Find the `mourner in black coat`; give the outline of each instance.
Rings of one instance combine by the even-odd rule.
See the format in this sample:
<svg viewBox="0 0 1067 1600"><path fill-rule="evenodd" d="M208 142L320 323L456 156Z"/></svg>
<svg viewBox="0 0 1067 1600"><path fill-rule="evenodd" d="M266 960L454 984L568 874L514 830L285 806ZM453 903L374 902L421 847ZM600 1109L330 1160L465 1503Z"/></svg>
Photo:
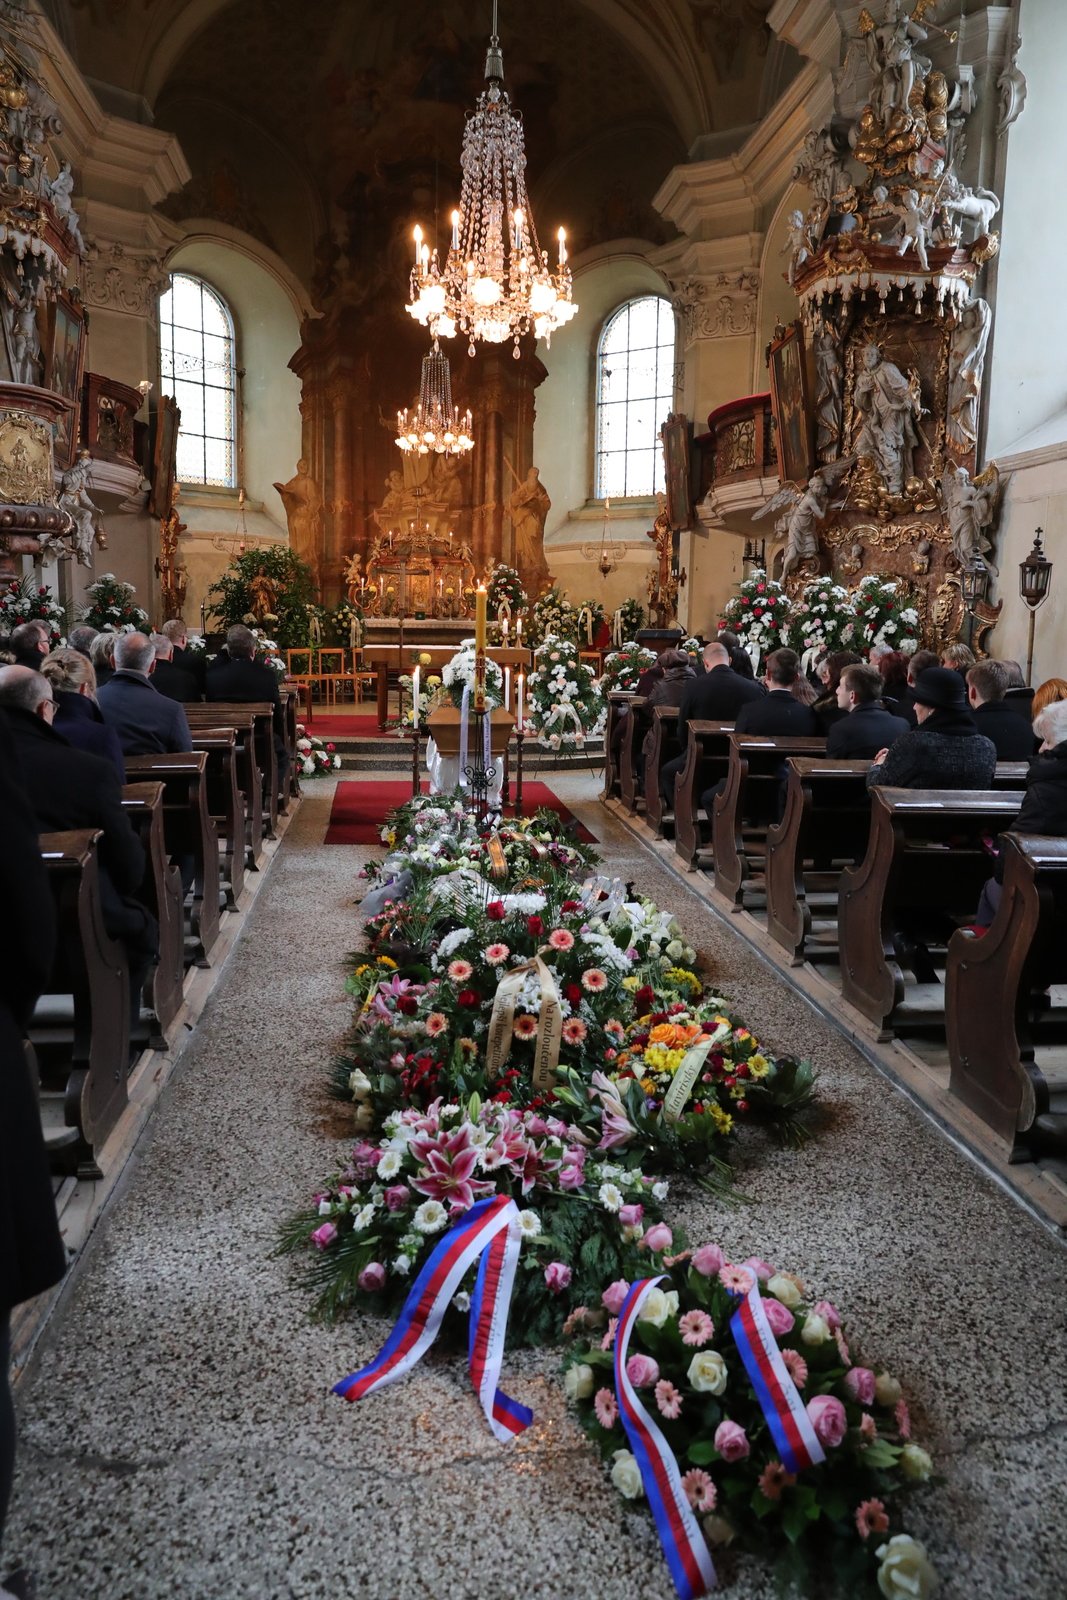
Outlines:
<svg viewBox="0 0 1067 1600"><path fill-rule="evenodd" d="M678 736L684 752L663 765L660 770L661 791L668 808L673 810L675 777L685 766L688 723L693 720L732 721L744 706L764 698L763 687L743 676L732 667L729 649L719 640L706 645L703 654L705 674L687 683L679 705Z"/></svg>
<svg viewBox="0 0 1067 1600"><path fill-rule="evenodd" d="M52 685L57 707L52 726L71 746L109 761L115 769L121 783L125 783L125 768L122 748L115 730L107 725L93 697L68 690L57 689Z"/></svg>
<svg viewBox="0 0 1067 1600"><path fill-rule="evenodd" d="M192 673L177 665L170 658L160 657L156 661L151 681L157 692L176 702L183 703L199 702L202 698L199 684Z"/></svg>
<svg viewBox="0 0 1067 1600"><path fill-rule="evenodd" d="M1008 672L999 661L990 660L978 663L967 671L967 693L972 715L979 732L992 741L996 748L998 761L1029 761L1035 753L1037 742L1031 727L1005 699L1009 683Z"/></svg>
<svg viewBox="0 0 1067 1600"><path fill-rule="evenodd" d="M278 767L279 792L284 795L288 790L289 755L285 740L277 676L269 666L254 660L256 644L254 636L248 628L238 624L228 629L226 637L226 654L220 654L207 670L205 682L207 701L244 703L269 702L273 705L274 744Z"/></svg>
<svg viewBox="0 0 1067 1600"><path fill-rule="evenodd" d="M1025 795L1012 831L1020 834L1067 838L1067 702L1058 702L1046 708L1035 720L1035 731L1044 741L1040 753L1032 760L1027 774ZM984 927L991 923L999 903L1003 876L1003 856L998 852L993 878L985 885L976 919L977 926Z"/></svg>
<svg viewBox="0 0 1067 1600"><path fill-rule="evenodd" d="M900 737L888 748L881 762L876 757L867 775L868 787L877 786L967 790L989 788L996 770L996 750L991 741L978 733L963 691L963 681L957 670L932 666L920 673L912 689L919 725Z"/></svg>
<svg viewBox="0 0 1067 1600"><path fill-rule="evenodd" d="M788 648L771 652L766 661L763 681L767 691L762 700L750 702L739 711L735 720L735 731L775 737L802 737L819 733L818 719L812 707L795 698L791 688L800 676L800 663L796 653Z"/></svg>
<svg viewBox="0 0 1067 1600"><path fill-rule="evenodd" d="M135 633L121 636L115 647L116 672L98 691L98 702L106 722L115 729L125 755L190 752L192 740L185 713L180 704L157 691L151 681L155 663L153 646L144 635Z"/></svg>
<svg viewBox="0 0 1067 1600"><path fill-rule="evenodd" d="M856 664L845 667L841 675L837 693L838 704L847 714L829 728L826 751L828 757L857 760L872 759L879 751L892 745L895 739L910 731L907 721L885 709L880 700L883 682L877 669L865 664Z"/></svg>

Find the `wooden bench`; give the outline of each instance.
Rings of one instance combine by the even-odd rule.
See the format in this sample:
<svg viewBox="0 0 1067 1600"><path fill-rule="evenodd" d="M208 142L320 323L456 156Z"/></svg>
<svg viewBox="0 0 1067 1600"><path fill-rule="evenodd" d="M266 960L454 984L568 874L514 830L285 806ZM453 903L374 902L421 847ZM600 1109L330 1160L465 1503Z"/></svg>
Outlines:
<svg viewBox="0 0 1067 1600"><path fill-rule="evenodd" d="M275 728L274 706L269 702L209 702L186 708L191 731L222 726L238 726L236 719L252 714L256 762L262 775L263 828L268 838L275 838L279 807L279 775L277 753L274 740Z"/></svg>
<svg viewBox="0 0 1067 1600"><path fill-rule="evenodd" d="M631 691L610 690L607 697L607 716L604 736L605 754L604 780L601 799L610 799L620 792L621 786L620 764L614 748L615 736L620 720L628 718L630 705L634 697Z"/></svg>
<svg viewBox="0 0 1067 1600"><path fill-rule="evenodd" d="M299 693L292 687L284 683L279 686L279 695L282 708L283 740L289 759L289 772L287 796L282 796L280 802L282 811L288 810L288 798L300 798L301 792L299 781L299 765L297 758L298 725L300 710L300 702Z"/></svg>
<svg viewBox="0 0 1067 1600"><path fill-rule="evenodd" d="M787 786L785 809L781 821L768 829L766 843L767 924L770 935L788 952L792 965L800 965L806 958L805 944L811 933L812 917L809 889L833 893L831 915L836 915L837 877L843 864L856 864L866 853L872 807L865 779L871 762L793 757L786 762ZM810 881L812 872L819 875L814 883Z"/></svg>
<svg viewBox="0 0 1067 1600"><path fill-rule="evenodd" d="M1011 832L1002 835L1003 891L997 913L984 938L960 930L949 941L946 971L946 1031L951 1067L950 1090L1003 1142L1011 1159L1026 1159L1032 1152L1031 1140L1037 1118L1050 1112L1052 1089L1067 1087L1062 1078L1054 1086L1037 1058L1037 1049L1053 1032L1061 1047L1066 1037L1064 1012L1052 1013L1046 991L1052 983L1067 984L1067 839L1024 836Z"/></svg>
<svg viewBox="0 0 1067 1600"><path fill-rule="evenodd" d="M232 728L199 729L192 735L194 751L204 751L208 756L206 774L208 806L219 838L221 871L228 907L236 910L245 885L246 829L246 802L238 782L238 733Z"/></svg>
<svg viewBox="0 0 1067 1600"><path fill-rule="evenodd" d="M644 735L650 724L647 697L634 695L630 703L630 716L624 729L620 753L620 785L622 805L632 814L637 813L644 803L639 780L639 756Z"/></svg>
<svg viewBox="0 0 1067 1600"><path fill-rule="evenodd" d="M708 820L699 806L702 794L726 777L729 759L729 736L734 730L734 723L696 719L689 722L687 732L686 764L675 778L674 825L676 853L681 857L687 871L708 867L713 859L709 841L702 836L701 819Z"/></svg>
<svg viewBox="0 0 1067 1600"><path fill-rule="evenodd" d="M148 974L143 999L152 1016L148 1043L152 1049L166 1049L166 1030L177 1015L183 1003L184 956L183 897L179 869L169 861L164 835L163 786L160 782L126 784L122 792L122 805L141 841L146 857L145 873L138 897L156 920L159 930L159 962Z"/></svg>
<svg viewBox="0 0 1067 1600"><path fill-rule="evenodd" d="M658 705L652 708L650 749L646 760L643 781L645 801L645 821L652 827L656 838L663 838L668 828L673 831L674 813L665 806L660 784L660 771L662 766L680 753L678 733L678 707Z"/></svg>
<svg viewBox="0 0 1067 1600"><path fill-rule="evenodd" d="M235 749L237 783L245 803L245 865L248 870L257 871L264 852L264 826L263 813L264 779L259 759L256 731L256 719L250 706L230 706L224 710L216 705L197 707L189 725L195 741L199 733L210 734L221 728L232 728L237 736ZM200 714L210 709L217 712L213 720Z"/></svg>
<svg viewBox="0 0 1067 1600"><path fill-rule="evenodd" d="M921 926L954 918L962 925L973 920L983 885L992 871L993 861L981 840L1011 828L1023 799L1022 791L929 791L878 787L870 790L872 805L868 848L861 863L841 873L838 903L838 929L843 997L886 1037L917 1018L904 1015L905 983L893 936L914 936ZM923 1026L936 1019L936 1010L922 1009Z"/></svg>
<svg viewBox="0 0 1067 1600"><path fill-rule="evenodd" d="M127 777L136 781L157 781L164 785L163 811L166 848L172 859L192 855L194 870L189 929L196 964L206 966L220 929L220 882L218 837L207 804L206 769L209 755L204 750L126 758Z"/></svg>
<svg viewBox="0 0 1067 1600"><path fill-rule="evenodd" d="M126 1084L129 1053L129 1005L127 960L123 946L105 933L100 897L97 848L103 836L97 829L40 835L40 847L57 913L57 947L47 992L39 1000L28 1030L45 1086L62 1088L65 1125L78 1131L76 1143L56 1153L65 1166L75 1163L79 1176L99 1177L98 1152L127 1104Z"/></svg>
<svg viewBox="0 0 1067 1600"><path fill-rule="evenodd" d="M711 815L715 889L735 911L741 909L744 884L751 875L755 859L763 854L767 827L778 819L785 761L791 756L817 756L825 752L824 736L774 738L735 732L729 735L729 758L724 788L715 798Z"/></svg>

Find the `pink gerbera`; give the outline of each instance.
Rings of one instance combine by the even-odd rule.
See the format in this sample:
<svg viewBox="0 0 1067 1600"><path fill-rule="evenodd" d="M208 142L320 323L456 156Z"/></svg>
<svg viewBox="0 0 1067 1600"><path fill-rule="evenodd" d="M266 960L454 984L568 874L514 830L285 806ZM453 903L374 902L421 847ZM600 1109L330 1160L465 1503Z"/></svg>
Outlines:
<svg viewBox="0 0 1067 1600"><path fill-rule="evenodd" d="M428 1033L433 1037L447 1030L448 1026L448 1018L440 1012L432 1012L426 1019L425 1026Z"/></svg>
<svg viewBox="0 0 1067 1600"><path fill-rule="evenodd" d="M607 978L602 969L592 968L583 973L581 979L582 986L589 992L601 992L607 987Z"/></svg>
<svg viewBox="0 0 1067 1600"><path fill-rule="evenodd" d="M573 934L565 929L554 929L550 934L548 940L549 945L556 950L565 952L573 948L575 942Z"/></svg>
<svg viewBox="0 0 1067 1600"><path fill-rule="evenodd" d="M471 977L473 969L470 963L465 960L458 958L448 964L447 976L456 982L464 982Z"/></svg>
<svg viewBox="0 0 1067 1600"><path fill-rule="evenodd" d="M670 1420L677 1419L681 1412L682 1406L682 1396L675 1386L668 1380L662 1378L655 1386L654 1393L657 1406L661 1415Z"/></svg>
<svg viewBox="0 0 1067 1600"><path fill-rule="evenodd" d="M785 1488L796 1482L795 1475L788 1473L780 1461L774 1460L767 1465L759 1479L758 1487L766 1499L773 1501L779 1500Z"/></svg>
<svg viewBox="0 0 1067 1600"><path fill-rule="evenodd" d="M594 1401L594 1409L597 1420L601 1427L610 1430L618 1419L618 1410L615 1398L610 1389L603 1387L597 1391Z"/></svg>
<svg viewBox="0 0 1067 1600"><path fill-rule="evenodd" d="M606 1331L601 1342L601 1349L606 1351L613 1347L618 1323L617 1317L610 1317Z"/></svg>
<svg viewBox="0 0 1067 1600"><path fill-rule="evenodd" d="M604 1031L608 1034L621 1040L625 1037L625 1030L622 1024L616 1019L612 1019L604 1024Z"/></svg>
<svg viewBox="0 0 1067 1600"><path fill-rule="evenodd" d="M752 1288L756 1278L749 1269L731 1264L725 1264L718 1273L719 1280L725 1288L734 1293L746 1296Z"/></svg>
<svg viewBox="0 0 1067 1600"><path fill-rule="evenodd" d="M709 1474L699 1468L692 1468L682 1477L681 1484L690 1505L696 1511L702 1513L712 1511L716 1505L717 1493L715 1485Z"/></svg>
<svg viewBox="0 0 1067 1600"><path fill-rule="evenodd" d="M789 1373L798 1389L803 1388L807 1381L808 1375L808 1366L803 1356L796 1350L786 1349L781 1351L783 1361Z"/></svg>
<svg viewBox="0 0 1067 1600"><path fill-rule="evenodd" d="M510 949L506 944L497 942L488 946L485 952L485 960L492 965L500 965L506 961L510 953Z"/></svg>
<svg viewBox="0 0 1067 1600"><path fill-rule="evenodd" d="M521 1040L529 1039L535 1036L537 1032L537 1019L528 1015L521 1015L515 1019L513 1026L513 1033L515 1037Z"/></svg>
<svg viewBox="0 0 1067 1600"><path fill-rule="evenodd" d="M881 1535L888 1531L889 1521L884 1505L880 1500L875 1498L862 1502L857 1508L855 1514L856 1526L860 1537L865 1540L873 1534Z"/></svg>
<svg viewBox="0 0 1067 1600"><path fill-rule="evenodd" d="M688 1346L699 1347L710 1341L714 1334L714 1325L710 1316L702 1310L695 1309L682 1314L678 1324L684 1343Z"/></svg>
<svg viewBox="0 0 1067 1600"><path fill-rule="evenodd" d="M580 1018L570 1018L562 1025L562 1038L565 1043L573 1045L580 1044L587 1037L587 1026Z"/></svg>

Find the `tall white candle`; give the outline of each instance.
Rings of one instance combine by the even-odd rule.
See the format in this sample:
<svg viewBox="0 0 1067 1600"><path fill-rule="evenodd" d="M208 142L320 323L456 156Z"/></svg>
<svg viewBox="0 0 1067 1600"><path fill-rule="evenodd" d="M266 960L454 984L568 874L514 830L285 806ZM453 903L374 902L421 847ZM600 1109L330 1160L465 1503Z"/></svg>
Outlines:
<svg viewBox="0 0 1067 1600"><path fill-rule="evenodd" d="M414 668L412 683L413 707L413 725L414 729L418 729L419 723L419 702L420 680L420 668L417 663Z"/></svg>
<svg viewBox="0 0 1067 1600"><path fill-rule="evenodd" d="M511 671L510 667L504 666L504 709L510 712L510 699Z"/></svg>
<svg viewBox="0 0 1067 1600"><path fill-rule="evenodd" d="M519 732L524 732L524 694L525 684L524 675L520 668L517 683L517 727Z"/></svg>

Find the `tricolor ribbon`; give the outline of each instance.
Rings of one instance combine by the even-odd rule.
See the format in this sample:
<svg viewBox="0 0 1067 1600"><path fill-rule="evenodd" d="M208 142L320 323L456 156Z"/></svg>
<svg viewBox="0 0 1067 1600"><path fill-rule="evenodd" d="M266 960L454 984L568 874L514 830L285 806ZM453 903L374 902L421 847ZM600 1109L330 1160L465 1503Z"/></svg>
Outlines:
<svg viewBox="0 0 1067 1600"><path fill-rule="evenodd" d="M619 1412L633 1453L638 1463L644 1487L654 1518L664 1553L681 1600L703 1595L716 1586L715 1570L707 1546L683 1488L678 1463L661 1430L642 1405L628 1377L626 1367L630 1335L650 1291L663 1280L662 1275L632 1284L620 1313L614 1345L615 1385Z"/></svg>
<svg viewBox="0 0 1067 1600"><path fill-rule="evenodd" d="M784 1466L793 1474L823 1461L825 1456L801 1397L787 1369L766 1316L758 1286L755 1282L731 1319L731 1331Z"/></svg>
<svg viewBox="0 0 1067 1600"><path fill-rule="evenodd" d="M493 1435L505 1442L531 1425L532 1411L507 1397L497 1386L501 1368L508 1315L521 1242L517 1205L509 1196L495 1196L475 1203L440 1239L418 1276L390 1336L375 1359L334 1386L333 1392L351 1403L406 1376L434 1343L446 1311L474 1260L481 1259L470 1310L469 1371Z"/></svg>

